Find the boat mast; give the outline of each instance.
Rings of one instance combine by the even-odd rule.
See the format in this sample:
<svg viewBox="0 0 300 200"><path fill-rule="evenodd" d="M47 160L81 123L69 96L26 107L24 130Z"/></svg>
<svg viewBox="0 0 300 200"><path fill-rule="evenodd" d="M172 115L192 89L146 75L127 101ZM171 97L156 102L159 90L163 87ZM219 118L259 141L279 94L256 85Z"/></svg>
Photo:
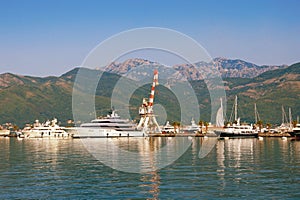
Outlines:
<svg viewBox="0 0 300 200"><path fill-rule="evenodd" d="M256 102L254 105L255 118L255 122L257 125L258 121L260 121L260 117L258 112Z"/></svg>
<svg viewBox="0 0 300 200"><path fill-rule="evenodd" d="M285 113L283 105L282 106L282 126L284 123L284 119Z"/></svg>
<svg viewBox="0 0 300 200"><path fill-rule="evenodd" d="M292 119L291 108L289 108L289 120L290 124L290 128L291 130L293 126L292 123Z"/></svg>
<svg viewBox="0 0 300 200"><path fill-rule="evenodd" d="M287 126L287 125L289 122L289 120L286 113L284 109L284 107L282 104L282 125ZM290 113L290 109L289 107L289 111Z"/></svg>
<svg viewBox="0 0 300 200"><path fill-rule="evenodd" d="M256 102L254 105L255 119L255 124L257 124L258 120L257 115L257 111Z"/></svg>
<svg viewBox="0 0 300 200"><path fill-rule="evenodd" d="M234 108L235 118L234 118L236 122L237 120L237 105L238 107L237 102L237 96L235 96L235 110Z"/></svg>

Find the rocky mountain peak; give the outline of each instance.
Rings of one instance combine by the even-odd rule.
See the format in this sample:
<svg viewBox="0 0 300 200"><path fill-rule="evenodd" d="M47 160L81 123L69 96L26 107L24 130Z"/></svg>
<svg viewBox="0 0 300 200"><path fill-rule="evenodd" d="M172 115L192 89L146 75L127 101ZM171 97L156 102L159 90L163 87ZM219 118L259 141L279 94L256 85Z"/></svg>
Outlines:
<svg viewBox="0 0 300 200"><path fill-rule="evenodd" d="M13 74L9 73L5 73L0 75L0 88L4 88L14 85L23 85L24 83L19 77Z"/></svg>
<svg viewBox="0 0 300 200"><path fill-rule="evenodd" d="M217 68L223 78L232 77L249 78L253 78L267 71L286 68L288 65L282 65L274 66L265 65L261 66L248 62L238 59L230 59L222 58L218 57L213 59L213 62L208 63L204 62L199 62L192 64L177 64L172 67L176 72L170 76L178 77L178 73L189 80L202 80L206 72L210 71L209 69L213 68ZM128 72L132 69L141 66L146 65L155 67L162 66L161 64L147 60L138 58L130 59L123 62L114 62L109 65L105 67L105 71L120 74L124 74Z"/></svg>
<svg viewBox="0 0 300 200"><path fill-rule="evenodd" d="M154 66L159 65L158 63L151 61L139 58L136 58L132 59L128 59L123 62L113 62L109 65L104 68L105 71L108 72L120 74L124 74L131 70L133 68L135 68L144 65L152 65Z"/></svg>

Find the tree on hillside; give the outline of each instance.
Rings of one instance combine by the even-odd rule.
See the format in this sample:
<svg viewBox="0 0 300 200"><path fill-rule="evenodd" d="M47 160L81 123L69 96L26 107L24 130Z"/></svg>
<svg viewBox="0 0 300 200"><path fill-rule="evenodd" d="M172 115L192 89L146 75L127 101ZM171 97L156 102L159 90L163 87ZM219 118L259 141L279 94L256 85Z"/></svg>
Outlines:
<svg viewBox="0 0 300 200"><path fill-rule="evenodd" d="M298 122L296 121L298 120L294 120L292 123L293 127L295 128Z"/></svg>
<svg viewBox="0 0 300 200"><path fill-rule="evenodd" d="M209 132L208 131L209 122L208 124L208 122L204 122L205 129L205 133Z"/></svg>
<svg viewBox="0 0 300 200"><path fill-rule="evenodd" d="M263 121L259 120L259 122L258 120L256 124L259 128L260 133L263 126Z"/></svg>
<svg viewBox="0 0 300 200"><path fill-rule="evenodd" d="M176 122L172 122L174 123L172 124L174 128L174 132L177 133L179 132L180 122L174 121Z"/></svg>
<svg viewBox="0 0 300 200"><path fill-rule="evenodd" d="M204 123L201 119L198 123L200 127L200 133L202 134L203 131L202 130Z"/></svg>
<svg viewBox="0 0 300 200"><path fill-rule="evenodd" d="M270 124L272 123L267 123L266 126L268 130L269 133L272 125Z"/></svg>

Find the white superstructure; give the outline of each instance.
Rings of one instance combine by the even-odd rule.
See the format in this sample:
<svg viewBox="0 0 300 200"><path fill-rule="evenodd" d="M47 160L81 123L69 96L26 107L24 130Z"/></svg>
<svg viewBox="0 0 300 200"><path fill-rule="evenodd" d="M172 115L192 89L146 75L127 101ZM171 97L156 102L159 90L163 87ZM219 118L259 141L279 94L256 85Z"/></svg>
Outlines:
<svg viewBox="0 0 300 200"><path fill-rule="evenodd" d="M191 121L191 124L188 126L183 127L183 132L192 133L196 133L200 131L200 126L196 124L195 120L193 118Z"/></svg>
<svg viewBox="0 0 300 200"><path fill-rule="evenodd" d="M49 120L44 123L41 124L37 119L32 127L25 127L22 131L22 135L26 138L66 138L70 136L64 129L66 128L62 127L59 127L61 126L57 125L57 119L52 119L54 120L50 121Z"/></svg>

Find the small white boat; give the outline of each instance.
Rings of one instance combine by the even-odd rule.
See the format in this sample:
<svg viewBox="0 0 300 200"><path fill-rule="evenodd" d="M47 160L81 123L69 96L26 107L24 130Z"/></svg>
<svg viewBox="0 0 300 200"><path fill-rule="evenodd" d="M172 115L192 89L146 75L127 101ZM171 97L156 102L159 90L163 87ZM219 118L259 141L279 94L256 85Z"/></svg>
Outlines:
<svg viewBox="0 0 300 200"><path fill-rule="evenodd" d="M170 125L169 121L165 122L167 123L161 128L162 135L163 134L175 133L175 131L174 126Z"/></svg>
<svg viewBox="0 0 300 200"><path fill-rule="evenodd" d="M184 127L183 130L185 133L196 133L200 131L200 126L195 123L194 119L191 120L191 125Z"/></svg>

